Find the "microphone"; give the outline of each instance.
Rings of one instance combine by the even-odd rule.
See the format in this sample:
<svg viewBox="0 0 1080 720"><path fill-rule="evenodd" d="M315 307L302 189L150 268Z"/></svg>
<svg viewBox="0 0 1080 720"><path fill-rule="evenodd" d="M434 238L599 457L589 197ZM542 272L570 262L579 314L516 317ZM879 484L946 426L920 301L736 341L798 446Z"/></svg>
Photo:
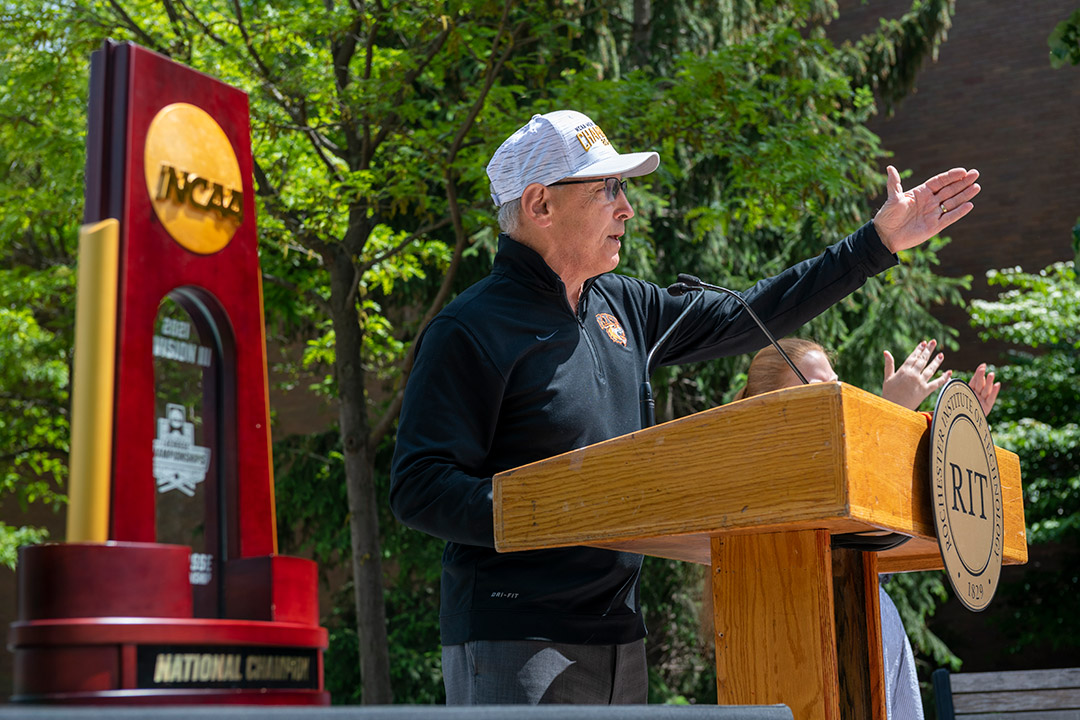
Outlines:
<svg viewBox="0 0 1080 720"><path fill-rule="evenodd" d="M689 290L698 289L707 289L727 294L735 299L749 314L780 355L803 384L809 384L805 377L786 353L781 347L775 338L745 300L736 292L726 288L705 282L692 275L682 273L677 276L678 282L669 288L669 292L673 294L672 288L679 288L679 295Z"/></svg>
<svg viewBox="0 0 1080 720"><path fill-rule="evenodd" d="M658 350L666 341L674 330L698 301L704 296L703 288L678 283L666 289L672 296L680 296L689 292L696 294L648 352L644 369L644 378L640 390L640 415L642 429L650 427L655 424L655 406L650 379L650 370L653 357Z"/></svg>
<svg viewBox="0 0 1080 720"><path fill-rule="evenodd" d="M680 295L690 291L707 289L728 294L732 297L746 310L769 340L773 346L804 385L809 383L746 301L737 293L729 289L702 281L698 277L687 274L679 274L677 278L678 282L667 289L674 295ZM878 552L897 547L908 541L910 537L900 533L869 534L856 532L830 535L831 548L845 548L865 552Z"/></svg>
<svg viewBox="0 0 1080 720"><path fill-rule="evenodd" d="M680 296L690 292L700 289L683 282L678 282L671 285L667 288L667 292L673 296Z"/></svg>

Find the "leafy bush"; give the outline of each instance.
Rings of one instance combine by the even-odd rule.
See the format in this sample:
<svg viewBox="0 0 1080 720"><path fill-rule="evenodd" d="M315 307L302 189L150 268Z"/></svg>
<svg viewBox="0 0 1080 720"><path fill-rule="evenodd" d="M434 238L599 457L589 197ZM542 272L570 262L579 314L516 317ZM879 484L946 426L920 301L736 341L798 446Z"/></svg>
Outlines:
<svg viewBox="0 0 1080 720"><path fill-rule="evenodd" d="M1025 512L1029 543L1059 543L1062 555L1061 568L1027 568L1022 579L1000 589L1013 614L1000 624L1016 651L1028 645L1059 648L1080 647L1080 621L1076 613L1076 594L1080 587L1080 293L1075 264L1071 261L1056 263L1036 273L1025 273L1019 268L988 272L989 284L1008 288L994 301L973 301L971 315L983 338L1008 341L1014 345L1008 364L996 369L1007 390L1001 393L993 423L995 442L1019 455L1024 478Z"/></svg>

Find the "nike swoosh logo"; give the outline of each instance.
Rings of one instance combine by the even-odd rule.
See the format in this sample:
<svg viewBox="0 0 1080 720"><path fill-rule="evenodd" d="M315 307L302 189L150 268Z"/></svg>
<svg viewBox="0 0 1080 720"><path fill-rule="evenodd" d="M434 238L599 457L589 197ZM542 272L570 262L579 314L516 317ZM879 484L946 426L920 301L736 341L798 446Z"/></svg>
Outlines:
<svg viewBox="0 0 1080 720"><path fill-rule="evenodd" d="M553 337L558 332L557 330L550 333L549 335L545 336L536 335L536 339L539 341L545 341Z"/></svg>

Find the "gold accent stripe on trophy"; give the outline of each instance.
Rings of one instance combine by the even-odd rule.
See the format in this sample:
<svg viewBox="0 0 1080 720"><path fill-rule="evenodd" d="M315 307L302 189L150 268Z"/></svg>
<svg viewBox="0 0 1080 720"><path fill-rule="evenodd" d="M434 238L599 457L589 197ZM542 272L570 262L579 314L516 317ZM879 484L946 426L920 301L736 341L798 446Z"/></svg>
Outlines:
<svg viewBox="0 0 1080 720"><path fill-rule="evenodd" d="M114 392L115 348L117 311L119 248L119 222L113 218L80 228L76 326L71 424L71 446L69 460L69 500L66 538L68 542L105 542L108 538Z"/></svg>
<svg viewBox="0 0 1080 720"><path fill-rule="evenodd" d="M278 555L278 542L276 522L276 502L270 416L269 384L266 351L267 346L262 277L261 272L256 272L258 295L260 342L259 346L262 350L262 365L263 369L265 413L263 423L266 435L266 445L268 456L267 473L268 471L270 517L272 540L272 554Z"/></svg>

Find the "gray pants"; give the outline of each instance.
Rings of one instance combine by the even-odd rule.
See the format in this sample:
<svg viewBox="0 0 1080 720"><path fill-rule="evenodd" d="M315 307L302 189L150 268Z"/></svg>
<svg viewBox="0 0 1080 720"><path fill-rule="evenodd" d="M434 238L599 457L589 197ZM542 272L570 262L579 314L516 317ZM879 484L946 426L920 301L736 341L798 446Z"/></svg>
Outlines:
<svg viewBox="0 0 1080 720"><path fill-rule="evenodd" d="M648 681L643 640L623 645L586 645L551 643L539 641L475 641L443 647L442 654L444 679L448 705L517 704L642 704L646 702Z"/></svg>

